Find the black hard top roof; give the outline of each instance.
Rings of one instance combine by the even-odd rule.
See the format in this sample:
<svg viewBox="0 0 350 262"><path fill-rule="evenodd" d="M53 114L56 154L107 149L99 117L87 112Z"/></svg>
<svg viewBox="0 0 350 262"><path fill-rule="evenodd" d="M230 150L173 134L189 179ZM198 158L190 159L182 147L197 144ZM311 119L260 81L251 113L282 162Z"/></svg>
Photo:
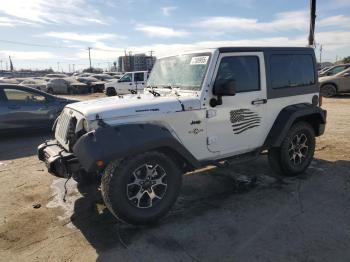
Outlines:
<svg viewBox="0 0 350 262"><path fill-rule="evenodd" d="M247 52L258 51L262 52L271 51L305 51L309 52L312 51L313 53L313 48L309 47L219 47L219 52L223 53L230 52Z"/></svg>

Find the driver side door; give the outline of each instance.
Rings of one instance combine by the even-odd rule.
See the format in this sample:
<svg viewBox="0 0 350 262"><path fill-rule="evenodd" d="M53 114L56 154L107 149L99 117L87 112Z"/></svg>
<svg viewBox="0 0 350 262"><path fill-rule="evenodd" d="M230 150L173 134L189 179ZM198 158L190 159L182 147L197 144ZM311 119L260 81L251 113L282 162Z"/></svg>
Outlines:
<svg viewBox="0 0 350 262"><path fill-rule="evenodd" d="M267 101L264 57L262 52L247 52L243 53L224 53L220 54L216 69L214 75L215 76L213 84L217 81L221 82L230 81L235 81L235 96L222 96L222 104L210 108L207 113L207 142L209 151L220 153L220 155L234 155L249 152L263 145L266 134L266 116L267 118L266 105Z"/></svg>
<svg viewBox="0 0 350 262"><path fill-rule="evenodd" d="M131 73L127 73L118 81L116 90L117 94L127 94L131 92L128 90L134 90L133 79L133 74Z"/></svg>

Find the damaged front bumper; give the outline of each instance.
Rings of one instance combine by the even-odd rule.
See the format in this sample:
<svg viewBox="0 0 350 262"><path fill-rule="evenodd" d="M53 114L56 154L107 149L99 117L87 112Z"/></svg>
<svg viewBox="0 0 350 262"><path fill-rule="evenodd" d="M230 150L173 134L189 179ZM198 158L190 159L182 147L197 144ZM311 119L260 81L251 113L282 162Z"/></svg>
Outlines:
<svg viewBox="0 0 350 262"><path fill-rule="evenodd" d="M50 173L58 177L67 178L74 173L78 172L82 168L78 160L73 153L68 152L60 146L56 140L50 140L38 146L38 158L45 163Z"/></svg>

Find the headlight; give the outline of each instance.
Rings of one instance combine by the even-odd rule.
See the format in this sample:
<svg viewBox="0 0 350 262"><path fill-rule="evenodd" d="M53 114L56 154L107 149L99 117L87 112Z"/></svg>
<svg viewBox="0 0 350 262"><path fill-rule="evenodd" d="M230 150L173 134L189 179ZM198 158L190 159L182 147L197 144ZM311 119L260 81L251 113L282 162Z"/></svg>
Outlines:
<svg viewBox="0 0 350 262"><path fill-rule="evenodd" d="M83 129L87 132L89 129L88 122L85 118L83 121Z"/></svg>

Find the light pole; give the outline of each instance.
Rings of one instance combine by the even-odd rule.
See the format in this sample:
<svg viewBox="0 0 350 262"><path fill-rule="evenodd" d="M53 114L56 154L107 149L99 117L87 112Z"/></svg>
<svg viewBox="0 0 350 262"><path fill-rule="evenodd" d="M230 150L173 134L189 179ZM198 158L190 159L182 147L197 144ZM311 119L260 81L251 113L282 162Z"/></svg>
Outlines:
<svg viewBox="0 0 350 262"><path fill-rule="evenodd" d="M91 61L91 57L90 50L93 48L89 47L88 46L89 57L90 71L91 73L92 71Z"/></svg>

